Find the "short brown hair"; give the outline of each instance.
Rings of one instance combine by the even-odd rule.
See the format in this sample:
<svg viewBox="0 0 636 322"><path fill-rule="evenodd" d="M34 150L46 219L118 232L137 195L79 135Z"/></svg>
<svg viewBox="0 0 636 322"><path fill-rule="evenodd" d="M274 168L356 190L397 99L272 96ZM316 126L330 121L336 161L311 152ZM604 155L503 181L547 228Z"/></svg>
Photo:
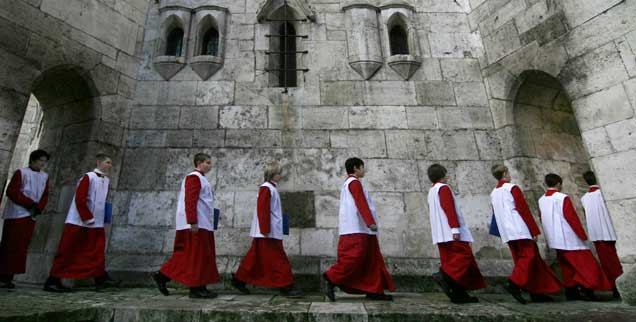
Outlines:
<svg viewBox="0 0 636 322"><path fill-rule="evenodd" d="M427 174L429 178L430 181L434 183L442 179L446 176L447 172L446 168L439 164L432 164L427 170Z"/></svg>
<svg viewBox="0 0 636 322"><path fill-rule="evenodd" d="M196 167L201 163L211 159L211 156L207 154L203 153L198 153L194 156L193 163L194 161L194 166Z"/></svg>
<svg viewBox="0 0 636 322"><path fill-rule="evenodd" d="M497 164L493 166L492 165L491 172L494 178L498 180L502 180L504 173L508 172L508 168L504 165L500 164Z"/></svg>
<svg viewBox="0 0 636 322"><path fill-rule="evenodd" d="M264 180L267 181L271 181L276 174L278 174L282 173L282 169L281 164L275 161L270 163L265 166L264 175Z"/></svg>
<svg viewBox="0 0 636 322"><path fill-rule="evenodd" d="M97 153L95 157L96 159L97 160L102 162L108 160L106 159L111 159L112 161L112 157L108 154L100 152L101 153Z"/></svg>

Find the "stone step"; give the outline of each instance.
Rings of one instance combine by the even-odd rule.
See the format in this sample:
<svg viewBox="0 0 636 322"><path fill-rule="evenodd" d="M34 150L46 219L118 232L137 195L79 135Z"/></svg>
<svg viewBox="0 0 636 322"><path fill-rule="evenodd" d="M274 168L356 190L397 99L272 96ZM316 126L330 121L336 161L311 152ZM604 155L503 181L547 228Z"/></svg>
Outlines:
<svg viewBox="0 0 636 322"><path fill-rule="evenodd" d="M312 293L300 299L289 299L271 294L238 295L234 293L221 292L217 299L204 300L188 298L188 291L183 289L170 289L172 294L166 297L159 294L157 290L149 288L112 289L97 293L89 288L82 288L68 294L53 294L19 285L16 290L0 290L0 322L190 322L212 321L217 322L270 322L330 322L355 321L400 322L443 321L481 322L606 321L636 321L636 308L608 299L603 302L566 302L560 296L555 303L533 303L526 305L519 304L506 295L498 294L479 294L480 304L453 305L440 293L393 293L395 302L380 302L368 301L364 297L337 293L337 303L326 302L322 294Z"/></svg>

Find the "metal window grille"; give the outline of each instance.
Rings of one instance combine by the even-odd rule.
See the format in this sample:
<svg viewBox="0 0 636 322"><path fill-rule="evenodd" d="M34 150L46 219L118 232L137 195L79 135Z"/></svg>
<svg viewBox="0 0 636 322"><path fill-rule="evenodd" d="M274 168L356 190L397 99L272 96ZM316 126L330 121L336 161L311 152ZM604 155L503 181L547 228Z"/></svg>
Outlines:
<svg viewBox="0 0 636 322"><path fill-rule="evenodd" d="M308 39L307 35L290 34L289 25L293 22L306 22L308 19L297 19L289 18L288 15L289 6L287 0L283 1L283 15L282 19L266 19L267 22L279 22L283 27L283 32L278 34L270 34L264 35L268 38L274 37L279 39L280 47L280 51L267 51L265 55L282 55L282 65L277 68L269 68L265 70L268 72L279 72L282 77L282 82L284 89L283 93L288 93L289 82L288 81L288 73L291 72L297 73L299 71L306 72L310 70L306 68L298 68L296 64L290 67L288 59L289 55L305 54L309 51L297 51L296 48L288 48L289 43L288 38L292 37L295 39Z"/></svg>

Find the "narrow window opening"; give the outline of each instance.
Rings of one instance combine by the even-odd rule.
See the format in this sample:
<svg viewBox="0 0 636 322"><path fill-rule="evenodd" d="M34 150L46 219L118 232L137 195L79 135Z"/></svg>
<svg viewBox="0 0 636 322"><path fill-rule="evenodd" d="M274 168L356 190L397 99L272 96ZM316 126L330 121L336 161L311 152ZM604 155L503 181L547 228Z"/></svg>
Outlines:
<svg viewBox="0 0 636 322"><path fill-rule="evenodd" d="M404 28L400 25L396 25L391 28L389 35L390 41L390 47L391 55L407 55L409 54L407 33Z"/></svg>
<svg viewBox="0 0 636 322"><path fill-rule="evenodd" d="M184 33L183 29L178 27L171 30L168 35L166 42L166 48L165 55L170 56L181 56L183 44L183 39Z"/></svg>
<svg viewBox="0 0 636 322"><path fill-rule="evenodd" d="M297 73L295 69L297 68L296 59L296 37L291 37L297 35L293 24L287 22L280 25L279 34L283 36L279 42L280 46L279 50L282 54L278 55L279 59L279 65L281 69L279 72L279 87L297 87Z"/></svg>
<svg viewBox="0 0 636 322"><path fill-rule="evenodd" d="M212 27L204 33L200 54L205 55L218 56L219 34L216 29Z"/></svg>

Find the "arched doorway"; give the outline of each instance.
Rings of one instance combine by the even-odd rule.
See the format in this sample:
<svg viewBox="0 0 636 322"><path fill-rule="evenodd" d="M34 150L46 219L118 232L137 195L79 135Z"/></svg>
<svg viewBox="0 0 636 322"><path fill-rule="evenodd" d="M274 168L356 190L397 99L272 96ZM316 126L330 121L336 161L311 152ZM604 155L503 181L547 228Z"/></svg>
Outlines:
<svg viewBox="0 0 636 322"><path fill-rule="evenodd" d="M5 175L10 178L16 169L27 165L29 152L37 148L44 149L52 155L45 170L50 176L50 194L46 213L38 218L36 229L28 251L27 274L15 276L18 280L39 283L47 276L50 262L55 253L63 227L66 213L70 204L77 181L86 170L90 170L94 165L93 157L97 151L114 152L115 148L102 143L102 127L100 102L97 91L87 72L79 68L71 66L60 66L45 71L33 82L28 106L14 107L17 111L22 110L24 114L20 128L12 151L10 167Z"/></svg>
<svg viewBox="0 0 636 322"><path fill-rule="evenodd" d="M587 187L581 176L583 172L590 169L589 157L582 142L581 134L575 117L571 103L559 80L544 72L532 70L523 72L519 78L519 86L513 94L513 129L508 133L513 133L512 140L502 140L507 146L508 151L506 161L518 183L525 189L525 193L530 205L533 209L533 213L537 214L537 201L544 193L543 177L550 172L559 174L564 180L563 191L571 196L575 205L579 210L580 196L586 191Z"/></svg>

